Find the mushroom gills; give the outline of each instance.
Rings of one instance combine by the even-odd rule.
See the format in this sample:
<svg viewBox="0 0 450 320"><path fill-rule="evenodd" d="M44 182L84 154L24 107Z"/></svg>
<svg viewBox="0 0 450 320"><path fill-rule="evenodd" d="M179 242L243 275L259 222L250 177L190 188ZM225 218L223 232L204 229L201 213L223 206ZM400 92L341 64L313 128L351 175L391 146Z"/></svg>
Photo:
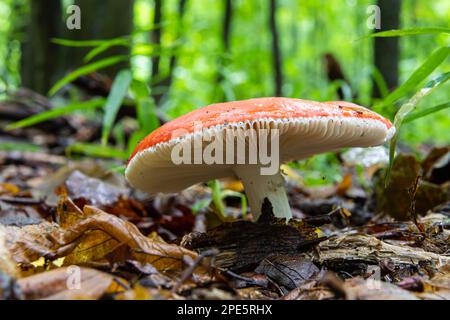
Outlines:
<svg viewBox="0 0 450 320"><path fill-rule="evenodd" d="M257 165L238 165L233 168L233 170L238 178L242 180L254 221L257 221L261 215L264 199L267 198L271 203L273 210L273 215L278 218L285 218L287 223L292 217L291 209L289 205L285 187L285 182L279 169L275 175L262 175L260 171L261 167Z"/></svg>

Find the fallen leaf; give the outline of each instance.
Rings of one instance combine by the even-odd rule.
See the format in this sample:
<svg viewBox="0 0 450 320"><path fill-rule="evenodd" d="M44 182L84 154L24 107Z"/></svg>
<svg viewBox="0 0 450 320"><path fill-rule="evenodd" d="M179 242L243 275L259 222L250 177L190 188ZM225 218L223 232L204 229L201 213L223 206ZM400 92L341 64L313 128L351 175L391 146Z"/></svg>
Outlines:
<svg viewBox="0 0 450 320"><path fill-rule="evenodd" d="M393 284L374 279L363 279L359 277L346 280L344 284L344 288L346 295L346 300L420 300L417 296L412 293Z"/></svg>
<svg viewBox="0 0 450 320"><path fill-rule="evenodd" d="M290 290L294 289L300 286L308 280L310 280L320 272L319 268L312 262L301 256L287 255L273 255L264 259L255 270L257 273L264 274L281 286L283 286Z"/></svg>
<svg viewBox="0 0 450 320"><path fill-rule="evenodd" d="M335 296L332 291L328 288L320 284L316 280L312 280L306 282L301 286L292 290L281 298L283 300L326 300L334 298Z"/></svg>
<svg viewBox="0 0 450 320"><path fill-rule="evenodd" d="M17 282L22 292L26 299L70 300L77 299L97 299L104 295L111 286L114 285L113 276L103 272L98 271L94 269L73 266L71 267L61 268L41 273L20 279ZM118 287L115 289L110 291L117 291Z"/></svg>
<svg viewBox="0 0 450 320"><path fill-rule="evenodd" d="M76 199L82 198L87 199L88 203L94 206L105 206L114 204L118 202L121 196L127 196L129 191L124 188L118 187L109 183L104 182L97 178L90 177L75 169L70 175L65 182L68 192L69 198Z"/></svg>
<svg viewBox="0 0 450 320"><path fill-rule="evenodd" d="M413 201L416 214L424 214L430 209L439 204L448 200L450 194L449 187L438 185L419 179L419 183L416 191L413 195L409 192L414 186L421 173L421 165L417 159L412 155L408 155L400 154L395 158L391 174L389 185L385 188L383 179L378 180L375 190L377 205L377 211L386 213L399 220L407 220L411 218L411 205Z"/></svg>
<svg viewBox="0 0 450 320"><path fill-rule="evenodd" d="M1 267L8 271L8 274L17 274L17 269L13 266L19 264L29 264L43 257L51 261L64 256L64 265L79 264L101 260L113 259L116 263L121 261L134 260L144 263L149 263L159 271L182 271L184 264L183 260L185 256L195 259L198 254L184 248L157 240L150 239L141 234L133 224L94 207L85 206L83 212L67 199L63 199L58 210L60 224L45 222L35 225L30 225L22 227L8 226L0 226L0 237Z"/></svg>
<svg viewBox="0 0 450 320"><path fill-rule="evenodd" d="M424 281L424 289L425 293L422 296L425 298L430 298L429 294L433 295L439 299L443 299L448 300L450 299L450 265L446 265L441 268L436 273L432 278Z"/></svg>

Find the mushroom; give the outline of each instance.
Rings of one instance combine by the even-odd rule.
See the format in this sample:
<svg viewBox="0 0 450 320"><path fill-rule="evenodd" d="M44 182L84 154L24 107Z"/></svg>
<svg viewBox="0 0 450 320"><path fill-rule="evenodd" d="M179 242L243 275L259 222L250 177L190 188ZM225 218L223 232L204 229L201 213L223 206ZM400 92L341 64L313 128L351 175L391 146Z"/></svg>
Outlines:
<svg viewBox="0 0 450 320"><path fill-rule="evenodd" d="M344 147L366 147L379 145L391 138L395 131L390 121L374 112L353 103L338 101L324 103L290 98L273 97L214 104L190 112L165 124L151 133L137 145L129 160L125 173L127 179L133 186L149 193L167 192L177 192L194 184L218 178L237 176L243 183L254 221L260 217L264 201L270 201L274 216L288 221L292 216L280 168L280 163L308 158L313 155L338 149Z"/></svg>

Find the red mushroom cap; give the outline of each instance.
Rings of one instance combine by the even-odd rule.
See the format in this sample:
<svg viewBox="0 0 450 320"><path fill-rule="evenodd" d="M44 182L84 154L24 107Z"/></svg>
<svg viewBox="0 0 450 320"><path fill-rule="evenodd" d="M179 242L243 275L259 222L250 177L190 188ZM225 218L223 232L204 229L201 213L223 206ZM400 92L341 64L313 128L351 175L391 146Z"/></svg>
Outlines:
<svg viewBox="0 0 450 320"><path fill-rule="evenodd" d="M151 133L139 143L130 157L126 172L126 176L130 183L148 192L164 191L177 191L194 183L233 174L224 166L218 169L211 169L217 165L204 166L201 172L194 172L190 169L173 164L168 156L172 147L184 139L188 139L195 130L196 123L201 122L202 129L221 130L225 127L243 127L247 124L256 122L261 123L271 122L283 127L285 134L290 131L288 139L290 144L298 144L298 148L290 146L288 151L281 150L283 161L306 158L311 155L344 147L365 147L381 144L393 134L393 128L391 122L378 114L361 106L349 102L339 101L325 103L289 98L269 97L214 104L190 112L165 124ZM176 179L180 180L166 188L165 182ZM182 130L182 135L173 135L178 130Z"/></svg>
<svg viewBox="0 0 450 320"><path fill-rule="evenodd" d="M204 129L218 125L263 119L313 118L316 117L331 117L375 120L385 124L387 129L392 128L392 123L388 120L376 113L366 108L353 103L343 101L319 102L290 98L270 97L268 98L260 98L214 104L198 109L179 117L165 124L151 133L139 143L130 157L129 162L139 152L154 146L160 143L167 142L173 138L172 134L175 130L182 129L189 133L194 131L195 122L201 122Z"/></svg>

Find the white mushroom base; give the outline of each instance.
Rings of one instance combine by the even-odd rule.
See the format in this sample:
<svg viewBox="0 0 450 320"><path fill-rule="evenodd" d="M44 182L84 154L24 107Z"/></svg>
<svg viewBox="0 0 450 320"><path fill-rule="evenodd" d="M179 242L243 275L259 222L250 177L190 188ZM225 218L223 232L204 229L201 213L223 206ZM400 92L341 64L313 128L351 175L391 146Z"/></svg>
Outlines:
<svg viewBox="0 0 450 320"><path fill-rule="evenodd" d="M280 170L274 175L261 175L260 171L261 167L257 165L238 165L233 168L234 173L242 180L254 221L258 220L262 212L262 208L265 197L269 200L273 208L273 213L276 218L285 218L287 223L292 217L292 215L286 192L284 179L281 174Z"/></svg>

